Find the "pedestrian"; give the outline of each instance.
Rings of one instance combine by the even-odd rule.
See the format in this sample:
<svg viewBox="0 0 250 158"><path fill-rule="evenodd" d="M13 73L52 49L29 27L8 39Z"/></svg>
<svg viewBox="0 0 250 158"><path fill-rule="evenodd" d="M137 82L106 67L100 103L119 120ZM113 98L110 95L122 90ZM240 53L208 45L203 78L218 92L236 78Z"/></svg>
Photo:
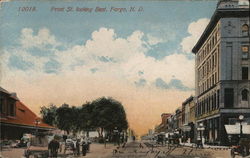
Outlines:
<svg viewBox="0 0 250 158"><path fill-rule="evenodd" d="M86 156L87 150L87 145L84 140L82 143L82 156Z"/></svg>
<svg viewBox="0 0 250 158"><path fill-rule="evenodd" d="M203 148L203 146L201 138L197 138L197 148Z"/></svg>
<svg viewBox="0 0 250 158"><path fill-rule="evenodd" d="M50 142L48 146L48 149L51 157L56 158L57 156L58 151L59 147L59 142L55 139L54 139L51 141Z"/></svg>
<svg viewBox="0 0 250 158"><path fill-rule="evenodd" d="M143 146L141 142L139 145L140 148L143 148Z"/></svg>
<svg viewBox="0 0 250 158"><path fill-rule="evenodd" d="M90 146L91 142L89 138L87 137L86 136L85 141L87 148L87 152L90 152Z"/></svg>
<svg viewBox="0 0 250 158"><path fill-rule="evenodd" d="M71 141L73 141L72 147L73 151L73 155L75 155L76 157L77 153L77 149L76 144L77 144L77 140L75 138Z"/></svg>
<svg viewBox="0 0 250 158"><path fill-rule="evenodd" d="M78 157L80 154L80 139L77 139L76 144L76 150Z"/></svg>

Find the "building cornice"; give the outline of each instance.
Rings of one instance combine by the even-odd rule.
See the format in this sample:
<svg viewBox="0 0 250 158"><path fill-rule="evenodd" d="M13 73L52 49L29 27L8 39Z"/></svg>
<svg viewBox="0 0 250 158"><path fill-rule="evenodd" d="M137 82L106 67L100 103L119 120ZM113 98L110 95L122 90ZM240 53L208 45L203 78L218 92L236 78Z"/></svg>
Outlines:
<svg viewBox="0 0 250 158"><path fill-rule="evenodd" d="M209 36L209 35L213 30L217 23L221 18L230 17L249 17L249 8L230 8L226 9L218 9L216 10L211 18L211 19L205 30L202 34L195 46L193 47L192 51L195 55L196 54L202 45L206 40Z"/></svg>

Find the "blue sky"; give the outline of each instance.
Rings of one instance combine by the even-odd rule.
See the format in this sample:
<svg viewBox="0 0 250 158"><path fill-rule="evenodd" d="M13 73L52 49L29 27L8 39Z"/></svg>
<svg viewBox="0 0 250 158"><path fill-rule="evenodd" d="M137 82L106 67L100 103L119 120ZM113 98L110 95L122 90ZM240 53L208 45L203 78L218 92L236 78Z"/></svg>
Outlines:
<svg viewBox="0 0 250 158"><path fill-rule="evenodd" d="M130 125L142 131L153 125L160 118L160 114L164 112L172 112L177 107L188 97L194 93L194 57L191 50L205 28L216 7L216 1L118 1L72 1L68 2L50 1L21 1L2 2L0 18L0 37L1 85L8 90L17 92L20 98L28 104L38 113L39 106L46 105L52 102L58 105L66 102L72 105L80 105L84 102L103 96L111 96L123 102L127 111L129 120L138 119L144 120L144 114L149 116L147 128L139 123ZM93 11L89 13L75 11L77 7L95 8L97 7L106 8L107 12L97 12ZM59 12L51 11L51 7L73 7L73 12ZM35 6L37 11L31 12L19 11L19 7ZM126 8L127 12L119 12L109 11L113 8ZM128 12L129 7L143 8L143 11ZM145 111L137 111L143 107ZM155 108L152 111L152 104ZM151 109L150 114L147 109Z"/></svg>
<svg viewBox="0 0 250 158"><path fill-rule="evenodd" d="M87 1L83 3L81 2L72 3L66 2L65 3L61 2L21 2L15 1L10 3L4 3L1 12L3 24L1 22L1 33L3 37L5 37L3 42L4 46L11 46L18 43L17 39L20 35L21 29L26 27L33 28L35 32L40 28L45 27L49 29L60 41L74 45L75 44L81 44L91 37L91 33L101 27L114 28L119 36L124 37L130 34L135 30L140 30L144 32L151 33L159 35L163 32L164 33L170 34L168 38L172 42L171 45L161 45L156 49L160 51L161 49L173 51L176 48L183 37L187 36L187 27L191 22L201 18L210 18L215 8L215 1L181 1L172 1L166 2L162 1L150 2L141 2L139 1L135 2L127 1L123 2L119 1L115 2L111 1L103 2L98 1L94 2ZM144 12L138 12L116 13L112 12L100 13L94 12L90 13L72 12L56 12L50 11L52 6L59 7L87 7L94 8L98 6L110 9L112 6L117 7L123 7L128 8L134 5L136 8L143 7ZM19 12L18 8L23 6L35 6L37 10L36 12ZM153 56L157 56L152 53L150 54ZM163 29L165 30L160 30L156 27Z"/></svg>

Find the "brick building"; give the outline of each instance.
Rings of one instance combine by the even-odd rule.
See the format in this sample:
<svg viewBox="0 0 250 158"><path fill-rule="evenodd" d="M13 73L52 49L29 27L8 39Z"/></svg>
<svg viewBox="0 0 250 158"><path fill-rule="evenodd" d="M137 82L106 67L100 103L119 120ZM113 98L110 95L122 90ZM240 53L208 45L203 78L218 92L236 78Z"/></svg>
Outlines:
<svg viewBox="0 0 250 158"><path fill-rule="evenodd" d="M0 115L1 135L1 139L20 139L23 135L25 133L29 133L42 132L49 131L55 129L55 128L47 124L42 122L42 120L33 112L18 99L15 93L10 93L6 90L0 87Z"/></svg>

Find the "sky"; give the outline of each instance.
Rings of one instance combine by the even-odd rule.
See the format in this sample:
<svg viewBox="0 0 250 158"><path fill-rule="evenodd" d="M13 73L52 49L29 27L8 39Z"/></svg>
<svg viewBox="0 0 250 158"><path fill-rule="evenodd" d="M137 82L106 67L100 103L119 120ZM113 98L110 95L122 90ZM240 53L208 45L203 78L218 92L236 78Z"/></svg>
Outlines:
<svg viewBox="0 0 250 158"><path fill-rule="evenodd" d="M41 106L46 106L52 103L59 106L65 103L75 106L80 106L85 103L103 96L110 97L122 102L126 111L130 128L134 129L137 134L143 134L161 122L161 113L173 113L190 95L194 95L194 82L195 77L194 68L194 55L190 52L208 23L216 7L217 1L173 1L63 1L55 1L13 1L1 3L0 16L0 86L11 92L16 92L19 99L38 115Z"/></svg>

